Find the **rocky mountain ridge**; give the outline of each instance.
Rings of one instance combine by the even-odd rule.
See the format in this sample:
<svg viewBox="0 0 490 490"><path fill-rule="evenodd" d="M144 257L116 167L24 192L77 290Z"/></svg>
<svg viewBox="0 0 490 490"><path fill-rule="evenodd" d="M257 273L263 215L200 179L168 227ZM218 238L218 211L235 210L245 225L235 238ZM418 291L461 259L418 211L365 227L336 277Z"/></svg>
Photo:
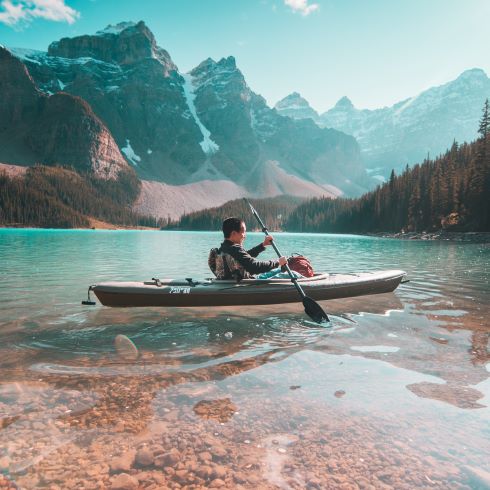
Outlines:
<svg viewBox="0 0 490 490"><path fill-rule="evenodd" d="M436 156L449 148L454 140L461 142L474 140L477 135L478 122L485 99L490 97L490 80L482 69L471 69L464 72L454 80L440 86L430 88L413 97L400 101L392 106L373 110L357 109L347 97L342 97L333 108L320 115L312 110L306 113L304 107L309 107L308 102L297 94L292 94L281 101L275 106L279 113L296 119L311 118L321 127L330 127L354 136L359 143L362 157L367 169L373 174L378 173L386 177L393 168L399 170L407 164L411 165L421 161L429 155Z"/></svg>
<svg viewBox="0 0 490 490"><path fill-rule="evenodd" d="M359 194L371 185L360 160L359 148L355 139L335 130L322 128L307 121L295 121L281 116L249 88L233 57L224 58L218 61L207 59L188 74L181 74L167 52L158 46L152 33L143 22L113 25L95 34L63 39L51 44L47 53L15 49L11 50L26 66L40 91L47 95L63 92L84 99L108 129L127 160L142 179L158 181L168 185L183 185L207 180L232 181L241 187L244 193L282 194L287 190L300 195L321 195Z"/></svg>

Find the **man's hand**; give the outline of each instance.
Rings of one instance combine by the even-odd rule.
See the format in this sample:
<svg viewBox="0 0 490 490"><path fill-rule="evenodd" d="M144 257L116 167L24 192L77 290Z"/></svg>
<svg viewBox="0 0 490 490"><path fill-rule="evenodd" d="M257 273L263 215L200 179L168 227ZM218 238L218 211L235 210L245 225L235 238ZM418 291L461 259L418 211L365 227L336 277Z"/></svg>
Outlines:
<svg viewBox="0 0 490 490"><path fill-rule="evenodd" d="M272 241L273 241L273 237L271 235L267 235L269 236L266 236L263 242L263 246L265 247L271 245Z"/></svg>
<svg viewBox="0 0 490 490"><path fill-rule="evenodd" d="M281 256L278 260L281 267L287 264L287 258L285 256Z"/></svg>

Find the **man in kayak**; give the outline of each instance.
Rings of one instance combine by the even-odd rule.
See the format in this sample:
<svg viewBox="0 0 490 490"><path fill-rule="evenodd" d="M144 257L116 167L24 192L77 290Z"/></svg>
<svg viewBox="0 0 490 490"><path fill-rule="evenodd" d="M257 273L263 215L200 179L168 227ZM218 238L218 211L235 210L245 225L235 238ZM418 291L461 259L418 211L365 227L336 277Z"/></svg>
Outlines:
<svg viewBox="0 0 490 490"><path fill-rule="evenodd" d="M265 273L282 266L287 263L287 258L283 256L276 260L270 260L262 261L255 259L259 254L264 251L266 247L270 245L273 239L270 235L265 237L264 241L260 244L247 251L242 247L246 236L246 226L244 221L238 218L232 217L224 220L222 227L224 239L219 249L212 249L209 258L209 266L218 279L234 279L239 280L252 277L256 274Z"/></svg>

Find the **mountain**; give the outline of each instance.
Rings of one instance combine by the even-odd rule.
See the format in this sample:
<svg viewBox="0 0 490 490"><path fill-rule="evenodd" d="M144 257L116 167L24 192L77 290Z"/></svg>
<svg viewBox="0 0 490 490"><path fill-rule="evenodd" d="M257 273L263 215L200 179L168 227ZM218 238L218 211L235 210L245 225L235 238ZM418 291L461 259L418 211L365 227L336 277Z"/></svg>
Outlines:
<svg viewBox="0 0 490 490"><path fill-rule="evenodd" d="M287 231L334 233L399 232L414 232L444 230L457 231L488 232L490 228L490 201L488 197L490 190L490 114L488 102L485 106L485 115L478 129L479 137L476 141L460 145L453 143L450 149L436 159L428 159L422 164L406 169L399 175L392 174L389 181L357 199L343 199L313 198L300 205L290 213L284 225Z"/></svg>
<svg viewBox="0 0 490 490"><path fill-rule="evenodd" d="M209 130L213 143L218 147L210 152L209 161L210 167L220 175L242 184L248 189L265 196L283 194L286 188L289 193L301 195L322 194L339 195L341 191L356 195L366 183L367 179L360 161L358 145L353 138L335 130L321 129L310 120L295 121L279 115L276 111L268 107L264 99L249 88L233 57L229 57L216 62L209 58L192 70L188 76L193 86L195 107L200 121Z"/></svg>
<svg viewBox="0 0 490 490"><path fill-rule="evenodd" d="M305 119L309 118L316 122L319 122L319 114L309 105L308 101L301 96L298 92L294 92L282 99L274 106L277 112L281 115L293 118L294 119Z"/></svg>
<svg viewBox="0 0 490 490"><path fill-rule="evenodd" d="M322 127L330 127L354 136L360 145L362 158L370 175L379 174L387 178L392 168L399 170L404 167L421 161L429 155L436 156L451 146L454 140L461 142L474 140L482 107L486 98L490 97L490 80L482 69L472 69L464 72L456 79L443 85L430 88L415 96L399 102L390 107L373 110L357 109L347 97L341 98L333 108L320 115L317 123ZM301 111L285 114L297 118L304 118Z"/></svg>
<svg viewBox="0 0 490 490"><path fill-rule="evenodd" d="M107 125L121 151L140 177L175 183L183 181L190 173L204 163L204 156L198 144L199 130L191 119L182 90L182 79L168 53L157 47L153 35L142 22L137 24L125 23L100 31L96 34L62 39L50 45L47 53L12 49L13 53L22 59L40 90L49 95L61 91L83 98Z"/></svg>
<svg viewBox="0 0 490 490"><path fill-rule="evenodd" d="M152 181L155 185L141 187L163 193L170 185L176 187L215 180L217 188L225 182L233 181L241 195L259 195L268 196L289 193L303 196L323 195L359 194L371 184L361 162L359 148L354 138L333 129L320 128L311 121L295 121L280 115L249 88L233 57L224 58L217 62L209 58L185 75L180 72L167 51L157 46L154 36L143 22L127 22L105 28L95 34L62 39L51 44L47 53L33 50L11 49L12 53L24 63L38 88L49 100L60 92L83 99L108 129L120 150L141 179ZM166 217L165 209L157 213Z"/></svg>
<svg viewBox="0 0 490 490"><path fill-rule="evenodd" d="M0 163L0 225L15 226L71 227L88 227L97 219L125 225L149 224L155 221L132 212L130 208L140 193L141 183L122 155L110 132L104 124L94 113L88 103L79 97L62 92L48 95L38 90L25 65L4 48L0 46L0 92L3 96L0 111L0 161L10 165Z"/></svg>
<svg viewBox="0 0 490 490"><path fill-rule="evenodd" d="M0 46L0 92L2 96L2 109L0 113L0 161L20 165L32 165L39 163L70 166L81 172L88 173L102 179L116 179L122 171L133 173L120 152L109 131L93 112L88 104L80 98L64 93L48 96L37 89L25 66L7 50Z"/></svg>

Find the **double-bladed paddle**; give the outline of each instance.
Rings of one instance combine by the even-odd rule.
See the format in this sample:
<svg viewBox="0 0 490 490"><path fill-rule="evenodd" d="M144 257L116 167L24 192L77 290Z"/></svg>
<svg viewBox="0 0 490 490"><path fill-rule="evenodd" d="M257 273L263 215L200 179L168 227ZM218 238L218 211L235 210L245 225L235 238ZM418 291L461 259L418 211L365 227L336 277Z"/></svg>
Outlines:
<svg viewBox="0 0 490 490"><path fill-rule="evenodd" d="M329 322L329 318L319 304L305 294L302 288L298 283L287 263L284 265L290 277L291 281L297 290L301 297L306 313L311 319L317 323ZM269 236L269 231L261 219L257 212L248 199L244 198L258 222L266 236ZM278 257L282 256L273 240L271 244L275 251Z"/></svg>

